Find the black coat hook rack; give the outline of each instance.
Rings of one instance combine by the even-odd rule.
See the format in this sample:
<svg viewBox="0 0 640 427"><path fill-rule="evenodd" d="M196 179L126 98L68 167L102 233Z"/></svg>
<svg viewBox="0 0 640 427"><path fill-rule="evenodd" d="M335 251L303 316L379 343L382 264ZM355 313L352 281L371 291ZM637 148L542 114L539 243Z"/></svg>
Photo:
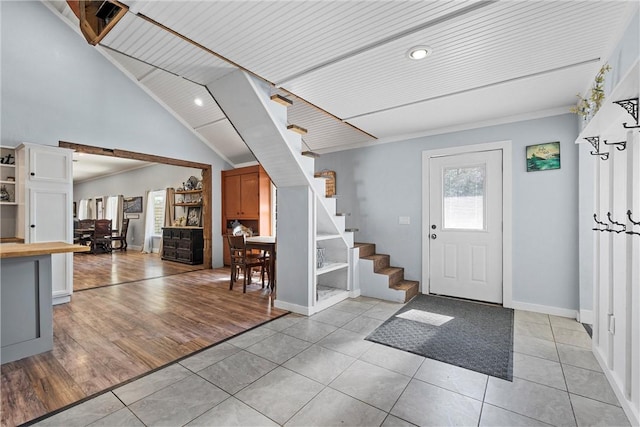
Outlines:
<svg viewBox="0 0 640 427"><path fill-rule="evenodd" d="M626 110L633 118L635 120L635 124L629 125L625 122L622 126L627 129L639 128L640 126L638 112L638 105L639 97L634 97L636 98L632 98L616 101L613 102Z"/></svg>
<svg viewBox="0 0 640 427"><path fill-rule="evenodd" d="M634 221L632 218L632 211L630 210L627 211L627 216L630 222L634 225L640 225L640 221ZM640 232L630 231L626 231L626 234L631 234L631 235L635 234L636 235L640 235Z"/></svg>
<svg viewBox="0 0 640 427"><path fill-rule="evenodd" d="M626 149L626 146L627 142L625 141L617 142L613 142L611 143L606 140L603 140L604 144L607 145L615 146L618 151L622 151Z"/></svg>
<svg viewBox="0 0 640 427"><path fill-rule="evenodd" d="M618 230L612 229L609 230L617 233L620 233L626 231L626 224L620 223L612 219L611 214L611 212L607 212L607 217L610 223L613 225L621 226L622 228Z"/></svg>
<svg viewBox="0 0 640 427"><path fill-rule="evenodd" d="M590 154L600 156L601 160L607 160L609 156L609 152L599 152L599 136L596 136L592 137L584 137L583 139L587 140L590 144L594 147L595 151L591 151Z"/></svg>
<svg viewBox="0 0 640 427"><path fill-rule="evenodd" d="M599 232L607 231L611 231L609 228L609 224L606 223L598 220L597 215L595 212L593 215L594 220L596 224L601 225L605 227L604 229L598 227L591 229L594 231L601 231Z"/></svg>

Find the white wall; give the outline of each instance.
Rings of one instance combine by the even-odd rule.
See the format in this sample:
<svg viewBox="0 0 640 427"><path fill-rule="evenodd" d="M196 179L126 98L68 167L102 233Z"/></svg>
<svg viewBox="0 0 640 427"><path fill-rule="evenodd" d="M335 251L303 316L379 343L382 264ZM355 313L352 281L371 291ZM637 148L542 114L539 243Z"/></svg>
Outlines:
<svg viewBox="0 0 640 427"><path fill-rule="evenodd" d="M338 211L351 213L346 226L359 228L355 241L375 243L379 253L391 254L391 265L404 267L406 279L421 280L421 212L421 154L424 150L509 140L513 143L513 194L504 196L513 199L513 301L574 310L578 310L578 149L574 142L578 132L578 121L575 115L568 114L559 116L413 139L405 141L323 155L316 162L316 171L325 168L337 171ZM553 141L561 141L561 169L526 173L525 146ZM411 225L398 225L398 216L410 216Z"/></svg>
<svg viewBox="0 0 640 427"><path fill-rule="evenodd" d="M231 167L136 85L117 69L79 35L61 21L39 1L14 2L2 1L0 5L1 25L1 120L0 145L16 146L23 141L56 146L60 140L100 147L115 148L211 164L213 177L213 266L222 265L222 242L218 237L216 224L220 224L220 171Z"/></svg>
<svg viewBox="0 0 640 427"><path fill-rule="evenodd" d="M74 185L74 201L79 204L80 199L87 199L105 195L122 195L126 197L143 196L143 213L139 214L139 218L130 220L127 239L130 246L142 247L144 242L144 220L146 213L146 191L151 190L163 190L169 187L178 188L191 176L195 176L200 180L201 170L197 169L166 165L158 164L80 183ZM217 230L214 226L214 237Z"/></svg>
<svg viewBox="0 0 640 427"><path fill-rule="evenodd" d="M579 239L580 253L579 257L580 275L580 301L581 321L588 323L592 322L594 303L594 284L593 280L594 274L594 233L592 229L594 225L593 216L595 209L594 189L595 185L595 165L598 159L589 154L592 149L591 144L584 142L580 144L579 171L579 216L580 226ZM605 92L607 96L626 74L634 62L638 59L640 50L640 20L638 11L629 20L628 25L621 34L620 40L609 56L606 61L613 69L606 75L605 86Z"/></svg>

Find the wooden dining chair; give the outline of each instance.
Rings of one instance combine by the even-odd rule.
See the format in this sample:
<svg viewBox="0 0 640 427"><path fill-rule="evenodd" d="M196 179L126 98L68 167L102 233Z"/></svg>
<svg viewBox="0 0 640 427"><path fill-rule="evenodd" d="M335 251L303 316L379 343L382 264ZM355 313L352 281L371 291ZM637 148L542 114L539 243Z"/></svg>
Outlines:
<svg viewBox="0 0 640 427"><path fill-rule="evenodd" d="M95 224L93 233L91 237L91 252L95 254L99 250L97 249L102 249L106 254L112 251L111 241L112 235L112 220L101 219L99 220L95 220Z"/></svg>
<svg viewBox="0 0 640 427"><path fill-rule="evenodd" d="M91 237L92 233L84 231L82 232L78 232L77 237L78 243L85 246L91 244ZM78 229L83 230L93 229L95 225L95 220L91 219L78 220ZM75 238L74 241L75 243Z"/></svg>
<svg viewBox="0 0 640 427"><path fill-rule="evenodd" d="M243 293L246 293L246 285L251 282L251 272L253 268L259 267L261 272L262 287L264 288L264 277L266 265L263 257L258 254L254 254L246 249L245 239L242 235L238 236L228 235L227 238L229 246L231 263L230 284L230 290L232 290L234 284L238 279L239 272L243 274Z"/></svg>
<svg viewBox="0 0 640 427"><path fill-rule="evenodd" d="M271 286L270 255L268 251L255 249L251 250L247 250L251 257L257 257L261 259L263 265L261 268L261 279L264 287L265 274L266 274L269 286ZM243 236L246 243L246 238L253 236L253 231L249 228L245 227L241 225L237 225L233 230L233 236Z"/></svg>
<svg viewBox="0 0 640 427"><path fill-rule="evenodd" d="M111 237L111 241L119 241L120 243L118 249L122 251L126 251L128 246L127 241L127 235L130 218L124 218L122 224L122 228L119 235L113 236Z"/></svg>

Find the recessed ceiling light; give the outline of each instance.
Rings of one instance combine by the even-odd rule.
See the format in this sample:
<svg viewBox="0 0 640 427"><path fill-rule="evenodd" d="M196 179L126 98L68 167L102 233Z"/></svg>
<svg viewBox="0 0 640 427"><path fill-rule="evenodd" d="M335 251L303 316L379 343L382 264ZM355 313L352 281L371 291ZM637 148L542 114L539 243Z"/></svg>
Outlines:
<svg viewBox="0 0 640 427"><path fill-rule="evenodd" d="M203 100L200 98L196 98L195 97L194 102L197 106L203 106Z"/></svg>
<svg viewBox="0 0 640 427"><path fill-rule="evenodd" d="M422 45L420 46L415 46L409 49L406 54L407 57L413 60L420 60L425 58L431 55L434 49L428 46Z"/></svg>

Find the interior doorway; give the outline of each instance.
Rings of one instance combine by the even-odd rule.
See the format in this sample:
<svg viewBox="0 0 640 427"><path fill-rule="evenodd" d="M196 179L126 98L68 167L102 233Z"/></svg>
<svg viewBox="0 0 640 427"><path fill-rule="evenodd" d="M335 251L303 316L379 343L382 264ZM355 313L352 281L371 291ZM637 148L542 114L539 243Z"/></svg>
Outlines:
<svg viewBox="0 0 640 427"><path fill-rule="evenodd" d="M211 165L195 162L176 159L159 156L116 149L110 149L79 144L63 141L59 141L59 147L72 149L79 153L83 153L138 160L176 166L200 169L202 172L202 220L204 245L203 252L203 268L208 269L212 269L212 169Z"/></svg>
<svg viewBox="0 0 640 427"><path fill-rule="evenodd" d="M423 152L423 264L422 292L463 298L501 304L508 308L511 304L511 195L511 151L509 142L484 144Z"/></svg>

